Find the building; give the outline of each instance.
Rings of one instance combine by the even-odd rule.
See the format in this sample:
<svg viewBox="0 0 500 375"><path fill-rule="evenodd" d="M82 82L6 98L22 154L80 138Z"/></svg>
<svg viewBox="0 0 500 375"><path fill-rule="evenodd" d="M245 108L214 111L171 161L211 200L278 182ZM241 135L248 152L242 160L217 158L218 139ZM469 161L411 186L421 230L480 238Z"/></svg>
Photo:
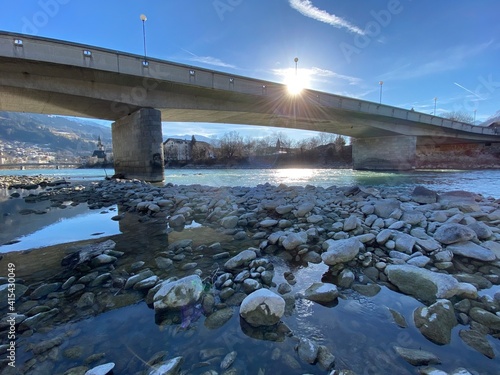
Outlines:
<svg viewBox="0 0 500 375"><path fill-rule="evenodd" d="M104 146L102 143L100 136L98 138L97 149L93 151L93 153L91 159L92 163L95 164L102 163L106 163L107 160L105 151L104 150Z"/></svg>
<svg viewBox="0 0 500 375"><path fill-rule="evenodd" d="M178 162L199 161L216 158L212 145L206 142L196 140L194 136L192 136L191 140L168 138L164 143L164 156L165 162Z"/></svg>

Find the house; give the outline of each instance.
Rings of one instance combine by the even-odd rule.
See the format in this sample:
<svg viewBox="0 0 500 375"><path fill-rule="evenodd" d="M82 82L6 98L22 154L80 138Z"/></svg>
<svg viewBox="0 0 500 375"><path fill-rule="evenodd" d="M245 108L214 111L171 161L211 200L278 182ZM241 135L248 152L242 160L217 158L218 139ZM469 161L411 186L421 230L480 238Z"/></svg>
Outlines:
<svg viewBox="0 0 500 375"><path fill-rule="evenodd" d="M106 154L104 150L104 146L103 145L100 136L98 138L97 149L93 151L93 153L91 159L93 163L93 164L102 163L106 163Z"/></svg>
<svg viewBox="0 0 500 375"><path fill-rule="evenodd" d="M164 156L165 162L169 162L173 161L180 162L197 161L211 159L215 158L215 154L212 145L206 142L196 140L194 136L192 136L191 140L169 138L163 143L164 149Z"/></svg>

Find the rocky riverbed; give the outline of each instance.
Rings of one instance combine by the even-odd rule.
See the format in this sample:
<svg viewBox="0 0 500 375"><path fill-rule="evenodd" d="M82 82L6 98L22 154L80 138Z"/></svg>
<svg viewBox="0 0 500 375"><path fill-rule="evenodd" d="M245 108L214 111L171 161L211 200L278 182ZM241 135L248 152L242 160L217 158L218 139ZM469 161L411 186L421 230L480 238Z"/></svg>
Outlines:
<svg viewBox="0 0 500 375"><path fill-rule="evenodd" d="M147 236L122 239L118 236L83 244L64 246L60 269L49 278L25 277L16 284L16 329L24 363L21 370L26 374L105 374L111 371L122 374L245 374L249 373L332 374L396 373L401 374L458 374L497 373L500 350L500 294L486 295L482 292L500 284L500 200L462 191L439 193L417 186L413 191L379 190L359 186L326 188L261 185L254 187L210 187L198 185L180 186L155 186L139 181L112 180L78 185L62 185L21 198L14 189L12 199L23 199L27 202L49 202L52 210L69 205L88 204L90 209L103 210L115 205L119 208L113 219L120 223L131 221L147 229ZM389 324L405 333L415 329L437 352L439 346L464 345L481 357L481 365L475 362L452 369L452 353L447 357L422 349L410 340L399 340L389 347L366 349L369 355L360 360L356 348L344 348L293 329L292 321L302 307L311 304L332 309L355 296L371 298L384 291L410 296L419 304L410 315L391 307ZM189 350L159 350L145 343L143 363L133 365L126 357L99 352L98 343L90 351L76 343L83 332L64 327L123 307L146 303L154 314L155 323L164 330L170 341L194 340ZM240 332L262 344L264 362L244 350L244 345L236 347L216 341L207 343L194 338L204 336L199 324L211 330L221 329L237 318ZM195 222L213 234L205 239L195 236L172 241L176 233L186 233ZM301 280L296 267L323 267L316 280ZM142 260L127 247L135 240L138 247L156 245ZM7 312L7 278L2 278L0 308ZM1 337L6 337L11 324L5 317L0 323ZM2 374L14 373L3 360ZM360 331L360 345L368 339ZM7 353L8 345L1 345L0 352ZM296 265L285 270L282 263ZM20 263L27 252L15 259ZM2 263L10 259L6 253Z"/></svg>

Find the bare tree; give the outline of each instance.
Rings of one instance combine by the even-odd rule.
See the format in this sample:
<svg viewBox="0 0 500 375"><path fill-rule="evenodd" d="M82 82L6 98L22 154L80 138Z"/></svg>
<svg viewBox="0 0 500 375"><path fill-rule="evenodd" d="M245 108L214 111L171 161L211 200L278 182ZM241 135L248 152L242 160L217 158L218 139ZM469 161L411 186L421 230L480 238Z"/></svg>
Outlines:
<svg viewBox="0 0 500 375"><path fill-rule="evenodd" d="M243 155L244 144L242 136L236 131L230 131L232 132L225 133L220 140L219 149L221 158L232 158L244 156Z"/></svg>
<svg viewBox="0 0 500 375"><path fill-rule="evenodd" d="M443 114L443 117L447 118L454 121L464 122L465 123L472 124L474 120L473 115L470 114L464 111L453 111Z"/></svg>

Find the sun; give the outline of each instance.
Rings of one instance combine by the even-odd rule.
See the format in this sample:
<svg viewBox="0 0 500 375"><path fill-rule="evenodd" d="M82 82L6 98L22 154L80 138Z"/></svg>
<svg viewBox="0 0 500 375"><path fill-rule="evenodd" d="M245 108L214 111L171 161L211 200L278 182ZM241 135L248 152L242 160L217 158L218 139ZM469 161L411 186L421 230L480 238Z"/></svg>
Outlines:
<svg viewBox="0 0 500 375"><path fill-rule="evenodd" d="M306 70L302 69L289 69L286 74L284 83L287 87L288 93L291 95L298 95L308 86L309 82L309 78Z"/></svg>

